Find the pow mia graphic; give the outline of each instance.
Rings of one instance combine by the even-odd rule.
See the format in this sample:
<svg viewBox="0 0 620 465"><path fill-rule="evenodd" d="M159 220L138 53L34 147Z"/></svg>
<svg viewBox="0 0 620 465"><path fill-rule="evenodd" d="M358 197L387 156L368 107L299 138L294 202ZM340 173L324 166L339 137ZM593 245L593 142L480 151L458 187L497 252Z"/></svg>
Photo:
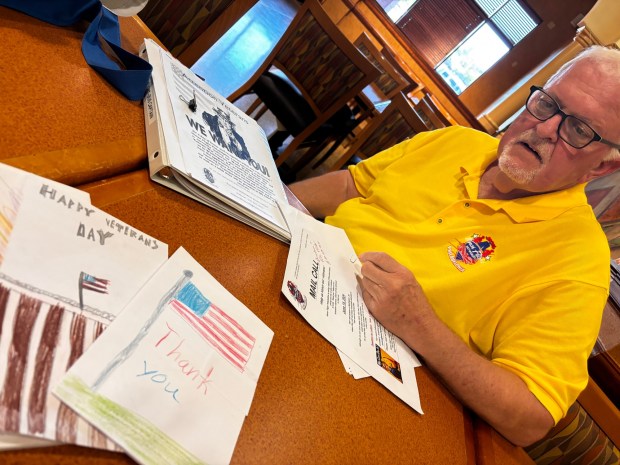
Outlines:
<svg viewBox="0 0 620 465"><path fill-rule="evenodd" d="M307 301L301 292L293 282L289 280L287 283L288 290L297 302L302 310L304 310L305 309L307 305Z"/></svg>

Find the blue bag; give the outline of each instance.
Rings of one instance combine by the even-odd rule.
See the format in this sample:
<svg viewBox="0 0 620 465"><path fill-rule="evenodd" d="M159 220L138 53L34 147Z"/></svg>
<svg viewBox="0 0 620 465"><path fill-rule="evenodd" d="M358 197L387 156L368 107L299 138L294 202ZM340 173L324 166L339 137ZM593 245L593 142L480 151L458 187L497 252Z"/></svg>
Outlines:
<svg viewBox="0 0 620 465"><path fill-rule="evenodd" d="M100 0L0 0L0 6L5 6L41 20L59 26L67 26L82 20L91 21L82 42L82 51L87 63L130 100L140 100L144 97L152 70L152 66L144 60L133 54L128 52L121 47L118 17L113 13L102 6ZM103 51L100 40L104 40L114 52L124 67L123 69Z"/></svg>

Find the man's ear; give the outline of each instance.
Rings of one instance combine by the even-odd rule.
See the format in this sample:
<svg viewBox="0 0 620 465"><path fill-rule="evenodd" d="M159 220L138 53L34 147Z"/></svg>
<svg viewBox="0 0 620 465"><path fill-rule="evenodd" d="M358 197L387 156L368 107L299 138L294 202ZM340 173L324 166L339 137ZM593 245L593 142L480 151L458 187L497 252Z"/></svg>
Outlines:
<svg viewBox="0 0 620 465"><path fill-rule="evenodd" d="M595 179L599 178L620 169L620 157L612 160L607 160L601 161L599 165L586 174L582 182L588 182Z"/></svg>

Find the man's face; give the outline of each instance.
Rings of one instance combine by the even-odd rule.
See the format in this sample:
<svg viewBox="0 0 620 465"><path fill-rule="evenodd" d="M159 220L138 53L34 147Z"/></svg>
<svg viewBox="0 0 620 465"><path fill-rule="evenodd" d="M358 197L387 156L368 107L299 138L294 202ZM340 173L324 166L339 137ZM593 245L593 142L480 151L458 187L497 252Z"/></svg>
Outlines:
<svg viewBox="0 0 620 465"><path fill-rule="evenodd" d="M612 151L611 147L596 141L581 149L576 149L559 138L557 130L562 118L559 113L546 121L540 121L524 110L511 125L502 138L498 151L499 168L515 183L516 188L533 194L554 191L570 187L589 180L600 175L597 170L602 160ZM592 68L591 63L580 62L576 64L562 77L544 89L554 98L564 112L577 117L584 121L605 139L620 143L620 107L618 98L613 92L614 86L607 82L600 82L604 78Z"/></svg>

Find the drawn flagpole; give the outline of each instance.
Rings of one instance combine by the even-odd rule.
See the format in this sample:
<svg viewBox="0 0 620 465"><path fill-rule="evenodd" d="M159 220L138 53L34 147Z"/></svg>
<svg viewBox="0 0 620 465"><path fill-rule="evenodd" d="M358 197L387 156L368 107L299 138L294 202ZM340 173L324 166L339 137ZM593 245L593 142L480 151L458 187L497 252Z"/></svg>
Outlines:
<svg viewBox="0 0 620 465"><path fill-rule="evenodd" d="M90 290L99 293L108 294L108 290L107 288L110 281L106 279L102 279L91 275L84 272L80 272L79 281L79 302L80 310L84 311L83 310L83 289Z"/></svg>
<svg viewBox="0 0 620 465"><path fill-rule="evenodd" d="M135 350L140 342L148 333L151 327L155 322L164 310L169 301L175 297L178 293L187 283L194 274L189 270L184 270L183 275L176 283L161 299L148 320L144 324L138 333L131 342L108 363L92 386L93 391L97 391L101 385L116 368L126 361Z"/></svg>
<svg viewBox="0 0 620 465"><path fill-rule="evenodd" d="M83 311L83 289L82 285L83 279L85 273L84 272L80 272L78 285L79 295L79 303L80 311Z"/></svg>

